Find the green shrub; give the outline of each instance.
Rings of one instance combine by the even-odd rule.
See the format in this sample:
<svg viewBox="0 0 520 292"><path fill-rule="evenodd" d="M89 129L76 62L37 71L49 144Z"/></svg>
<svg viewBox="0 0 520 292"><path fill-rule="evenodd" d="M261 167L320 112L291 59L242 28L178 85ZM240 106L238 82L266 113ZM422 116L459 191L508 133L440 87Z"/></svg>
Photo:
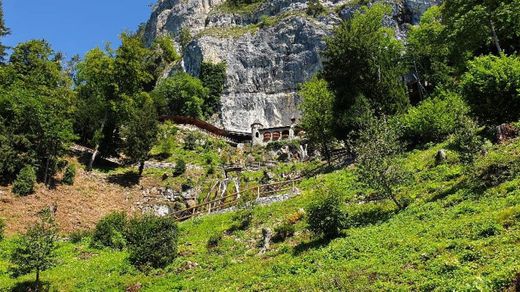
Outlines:
<svg viewBox="0 0 520 292"><path fill-rule="evenodd" d="M313 17L316 17L322 14L326 11L324 7L321 3L320 0L308 0L307 3L307 5L306 14Z"/></svg>
<svg viewBox="0 0 520 292"><path fill-rule="evenodd" d="M66 169L65 170L62 182L67 185L73 185L76 174L76 169L75 165L68 165Z"/></svg>
<svg viewBox="0 0 520 292"><path fill-rule="evenodd" d="M222 233L218 232L212 235L211 235L207 242L207 248L210 249L218 247L222 239Z"/></svg>
<svg viewBox="0 0 520 292"><path fill-rule="evenodd" d="M397 117L393 122L397 122L400 129L402 138L413 146L418 145L424 145L431 142L440 142L446 139L456 131L460 118L466 115L469 111L468 107L459 95L452 93L443 93L433 98L427 99L421 102L418 106L410 108L406 114Z"/></svg>
<svg viewBox="0 0 520 292"><path fill-rule="evenodd" d="M484 144L483 139L479 135L480 130L477 124L469 118L465 117L459 120L457 128L451 145L455 150L459 152L461 161L464 163L472 163L482 149L482 147Z"/></svg>
<svg viewBox="0 0 520 292"><path fill-rule="evenodd" d="M469 63L468 68L468 72L463 76L461 84L463 95L468 101L473 111L483 122L493 125L497 125L502 123L518 121L520 117L520 59L516 56L505 56L507 55L495 56L488 56L478 57Z"/></svg>
<svg viewBox="0 0 520 292"><path fill-rule="evenodd" d="M184 160L180 159L178 159L174 168L173 173L174 176L179 176L185 173L186 169L186 164Z"/></svg>
<svg viewBox="0 0 520 292"><path fill-rule="evenodd" d="M92 235L92 231L90 230L82 229L84 230L76 230L70 233L68 237L69 237L69 241L72 243L77 243L81 242L84 238L90 237Z"/></svg>
<svg viewBox="0 0 520 292"><path fill-rule="evenodd" d="M13 188L12 189L13 193L24 196L30 194L34 192L34 186L36 182L36 174L34 168L31 166L25 166L19 173L16 179L13 184Z"/></svg>
<svg viewBox="0 0 520 292"><path fill-rule="evenodd" d="M4 219L0 218L0 240L1 242L4 238L4 234L6 225Z"/></svg>
<svg viewBox="0 0 520 292"><path fill-rule="evenodd" d="M386 204L385 205L378 203L368 203L362 205L356 206L355 210L349 211L349 225L356 227L364 226L374 224L378 224L387 220L393 215L395 211Z"/></svg>
<svg viewBox="0 0 520 292"><path fill-rule="evenodd" d="M92 246L97 247L108 247L118 249L122 249L126 246L126 241L124 235L124 231L127 224L127 217L125 213L121 212L116 212L108 215L102 218L96 225L92 238Z"/></svg>
<svg viewBox="0 0 520 292"><path fill-rule="evenodd" d="M196 134L192 132L189 132L184 140L184 149L189 150L195 150L197 145L197 138L198 138Z"/></svg>
<svg viewBox="0 0 520 292"><path fill-rule="evenodd" d="M290 222L285 222L275 228L274 231L275 233L273 237L273 241L278 242L282 242L286 240L288 238L293 236L296 230L295 226L294 225L289 223Z"/></svg>
<svg viewBox="0 0 520 292"><path fill-rule="evenodd" d="M338 194L333 192L325 195L325 196L317 199L308 206L306 211L308 227L310 231L319 236L323 236L325 238L333 238L339 235L340 231L344 228L346 224L347 214L341 209L343 202Z"/></svg>
<svg viewBox="0 0 520 292"><path fill-rule="evenodd" d="M160 217L149 215L130 220L126 232L127 245L129 253L129 261L135 266L141 269L145 269L150 267L155 268L162 268L168 265L175 259L177 251L177 244L178 232L177 225L174 219L170 217Z"/></svg>
<svg viewBox="0 0 520 292"><path fill-rule="evenodd" d="M232 225L228 230L228 232L233 233L231 232L242 230L242 231L248 229L252 222L253 216L253 212L251 209L247 208L239 211L234 214L232 219L234 223Z"/></svg>

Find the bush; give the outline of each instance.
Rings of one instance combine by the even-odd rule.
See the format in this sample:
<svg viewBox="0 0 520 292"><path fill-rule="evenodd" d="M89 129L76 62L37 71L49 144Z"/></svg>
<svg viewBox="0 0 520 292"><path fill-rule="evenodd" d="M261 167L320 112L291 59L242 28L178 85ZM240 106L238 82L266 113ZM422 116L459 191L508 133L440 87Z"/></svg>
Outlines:
<svg viewBox="0 0 520 292"><path fill-rule="evenodd" d="M456 132L455 132L453 141L451 145L455 150L459 152L461 161L464 163L472 163L475 159L478 154L482 149L484 143L482 139L479 135L479 128L477 124L469 118L465 117L459 120Z"/></svg>
<svg viewBox="0 0 520 292"><path fill-rule="evenodd" d="M62 182L67 185L73 185L76 174L76 167L73 165L69 165L65 170Z"/></svg>
<svg viewBox="0 0 520 292"><path fill-rule="evenodd" d="M502 56L489 56L479 57L470 62L468 66L469 70L463 77L461 86L464 97L467 99L474 113L483 121L492 125L496 125L504 123L517 121L520 117L520 58L513 56L500 55Z"/></svg>
<svg viewBox="0 0 520 292"><path fill-rule="evenodd" d="M308 0L307 3L307 5L306 14L313 17L316 17L322 14L326 11L322 4L321 4L320 0Z"/></svg>
<svg viewBox="0 0 520 292"><path fill-rule="evenodd" d="M83 229L85 230L76 230L70 233L69 236L69 241L72 243L78 243L82 241L83 239L88 237L92 235L92 231L91 230L87 230Z"/></svg>
<svg viewBox="0 0 520 292"><path fill-rule="evenodd" d="M418 145L423 145L432 142L441 142L455 132L458 126L457 122L462 117L468 114L469 110L468 107L459 95L452 93L444 93L432 98L425 100L415 107L410 108L406 114L397 117L394 122L398 123L403 139L413 146Z"/></svg>
<svg viewBox="0 0 520 292"><path fill-rule="evenodd" d="M6 225L4 219L0 218L0 240L1 242L4 238L4 234Z"/></svg>
<svg viewBox="0 0 520 292"><path fill-rule="evenodd" d="M178 159L174 168L173 173L174 176L179 176L185 173L186 169L186 164L184 160L180 159Z"/></svg>
<svg viewBox="0 0 520 292"><path fill-rule="evenodd" d="M169 217L160 217L149 215L142 217L133 219L129 221L126 233L127 242L128 242L129 259L132 264L140 269L144 269L149 267L156 268L162 268L168 265L175 259L177 250L177 243L178 231L176 223L174 219Z"/></svg>
<svg viewBox="0 0 520 292"><path fill-rule="evenodd" d="M19 173L16 179L13 184L13 188L12 189L13 193L24 196L30 194L34 192L34 186L36 182L36 174L34 168L31 166L25 166Z"/></svg>
<svg viewBox="0 0 520 292"><path fill-rule="evenodd" d="M286 240L288 238L293 236L296 230L294 225L289 223L290 222L284 222L284 223L276 227L274 230L275 233L273 237L273 241L277 242L281 242Z"/></svg>
<svg viewBox="0 0 520 292"><path fill-rule="evenodd" d="M248 229L251 224L253 217L253 213L251 209L245 209L239 211L235 213L232 219L234 222L230 228L229 227L228 232L232 232L240 230L244 230Z"/></svg>
<svg viewBox="0 0 520 292"><path fill-rule="evenodd" d="M124 235L124 231L127 224L127 217L125 213L121 212L116 212L106 216L99 221L96 225L92 238L92 245L95 247L108 247L118 249L122 249L126 246L126 241Z"/></svg>
<svg viewBox="0 0 520 292"><path fill-rule="evenodd" d="M316 234L316 235L331 239L339 235L340 231L345 227L347 216L343 211L341 207L343 202L338 194L334 193L330 193L323 197L316 200L307 207L307 221L309 230Z"/></svg>
<svg viewBox="0 0 520 292"><path fill-rule="evenodd" d="M210 249L218 247L218 246L222 239L222 235L219 231L219 233L214 233L216 234L211 235L207 242L207 248Z"/></svg>

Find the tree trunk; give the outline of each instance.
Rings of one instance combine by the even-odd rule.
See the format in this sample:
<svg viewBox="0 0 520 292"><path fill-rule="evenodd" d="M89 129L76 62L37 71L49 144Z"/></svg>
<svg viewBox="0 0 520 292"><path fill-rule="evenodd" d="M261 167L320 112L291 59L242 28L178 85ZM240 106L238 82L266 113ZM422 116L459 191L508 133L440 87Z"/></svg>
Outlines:
<svg viewBox="0 0 520 292"><path fill-rule="evenodd" d="M36 271L35 291L36 292L40 291L39 290L40 282L39 284L40 280L40 271L38 268Z"/></svg>
<svg viewBox="0 0 520 292"><path fill-rule="evenodd" d="M94 151L94 152L92 155L87 168L87 171L91 171L93 167L94 162L96 158L99 153L100 142L98 140L97 142ZM107 118L108 114L105 110L104 118L100 127L100 133L104 133L103 132Z"/></svg>
<svg viewBox="0 0 520 292"><path fill-rule="evenodd" d="M46 164L44 176L44 184L48 186L48 176L50 160L50 157L47 157L46 162Z"/></svg>
<svg viewBox="0 0 520 292"><path fill-rule="evenodd" d="M490 18L489 20L492 33L493 40L497 49L497 50L500 55L503 51L500 45L499 39L498 38L495 27L493 20Z"/></svg>
<svg viewBox="0 0 520 292"><path fill-rule="evenodd" d="M141 177L143 173L145 164L145 162L143 159L139 164L139 177Z"/></svg>
<svg viewBox="0 0 520 292"><path fill-rule="evenodd" d="M96 144L95 148L88 165L87 170L88 171L92 171L94 162L99 152L99 144Z"/></svg>

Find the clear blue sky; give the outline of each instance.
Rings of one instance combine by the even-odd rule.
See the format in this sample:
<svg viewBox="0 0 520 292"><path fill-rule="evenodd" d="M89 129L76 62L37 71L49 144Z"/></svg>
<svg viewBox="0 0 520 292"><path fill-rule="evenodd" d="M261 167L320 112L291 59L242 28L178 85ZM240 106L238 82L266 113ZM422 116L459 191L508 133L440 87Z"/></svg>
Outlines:
<svg viewBox="0 0 520 292"><path fill-rule="evenodd" d="M151 6L156 0L3 0L4 15L6 24L11 29L11 35L1 41L7 46L14 46L18 43L33 39L45 39L51 44L54 50L63 52L69 58L76 54L82 55L88 50L97 46L103 47L106 42L110 42L115 46L119 44L118 34L126 30L135 31L139 24L146 21L151 13Z"/></svg>

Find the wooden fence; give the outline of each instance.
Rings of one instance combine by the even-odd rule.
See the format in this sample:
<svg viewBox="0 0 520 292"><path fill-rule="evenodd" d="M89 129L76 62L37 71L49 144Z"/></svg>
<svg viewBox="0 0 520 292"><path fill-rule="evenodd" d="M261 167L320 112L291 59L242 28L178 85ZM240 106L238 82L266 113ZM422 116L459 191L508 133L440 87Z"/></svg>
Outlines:
<svg viewBox="0 0 520 292"><path fill-rule="evenodd" d="M261 185L243 190L238 192L234 192L233 194L214 199L209 200L195 206L173 213L174 218L179 221L183 221L199 215L209 214L236 206L241 200L244 202L251 202L261 198L267 197L286 192L296 192L296 184L304 179L302 177L297 179L291 180L269 184Z"/></svg>

